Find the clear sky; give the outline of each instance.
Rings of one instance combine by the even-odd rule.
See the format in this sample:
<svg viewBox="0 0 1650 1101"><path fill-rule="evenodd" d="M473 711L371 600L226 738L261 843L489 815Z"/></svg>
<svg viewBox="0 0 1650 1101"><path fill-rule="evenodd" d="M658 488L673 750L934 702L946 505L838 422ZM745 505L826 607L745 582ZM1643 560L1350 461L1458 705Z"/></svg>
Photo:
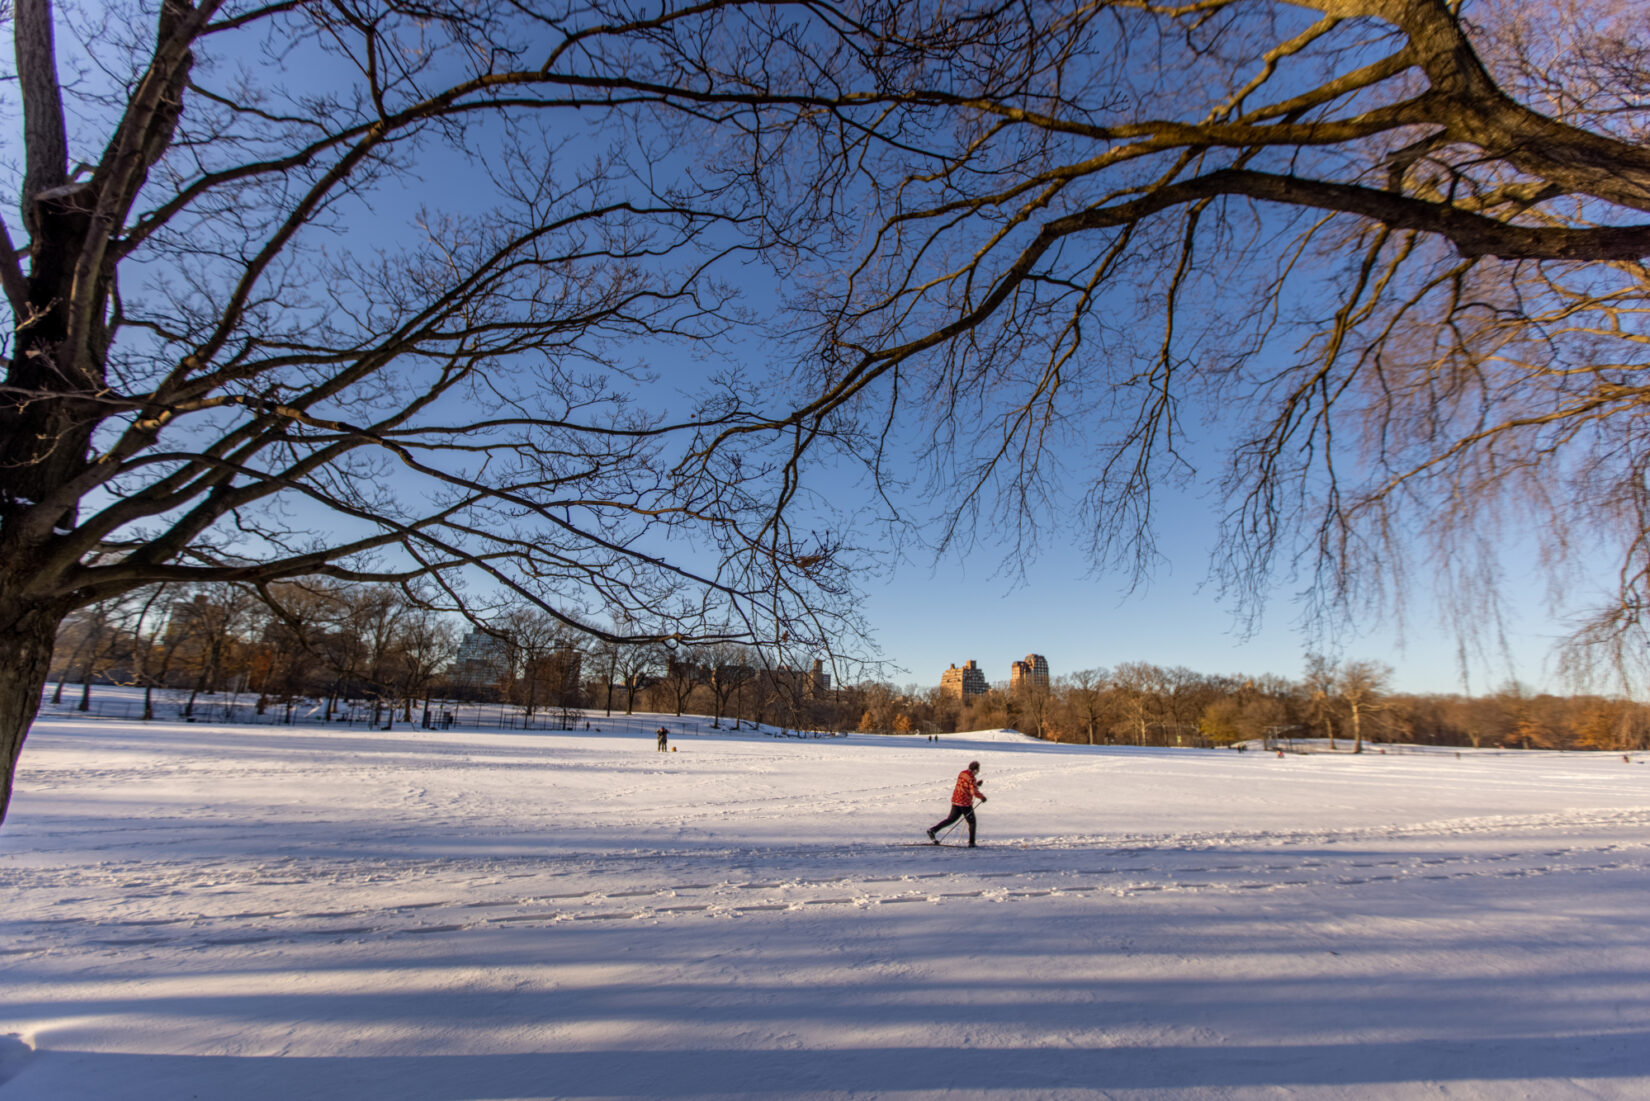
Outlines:
<svg viewBox="0 0 1650 1101"><path fill-rule="evenodd" d="M938 557L917 547L882 575L860 574L872 640L891 667L879 678L897 686L936 687L946 666L976 659L990 683L1008 681L1011 663L1035 652L1047 658L1053 677L1135 661L1211 674L1301 676L1306 652L1316 649L1336 658L1378 660L1394 668L1393 688L1416 693L1486 693L1513 679L1534 690L1567 691L1554 669L1553 647L1568 631L1547 612L1548 578L1535 566L1534 548L1514 544L1502 548L1504 606L1500 632L1487 618L1458 624L1430 589L1428 576L1411 566L1411 587L1393 609L1357 623L1337 623L1334 638L1315 637L1304 628L1295 586L1280 581L1252 631L1242 625L1209 578L1224 503L1210 485L1226 462L1217 425L1193 422L1197 437L1183 446L1196 471L1191 484L1154 486L1156 548L1162 557L1142 584L1131 591L1127 576L1096 574L1085 554L1085 534L1068 521L1095 463L1084 453L1093 445L1082 433L1063 441L1049 459L1062 469L1061 484L1069 500L1056 502L1041 515L1032 558L1005 569L1011 545L982 519L967 549ZM869 496L864 482L826 464L805 478L819 495L849 514ZM920 476L916 488L891 490L909 518L937 515L944 503L926 496ZM876 529L861 524L849 532L881 550ZM914 417L892 434L895 441L919 438Z"/></svg>
<svg viewBox="0 0 1650 1101"><path fill-rule="evenodd" d="M1128 595L1118 583L1086 577L1083 562L1073 554L1049 553L1023 581L992 576L990 563L951 561L934 568L914 563L899 567L892 580L868 586L867 615L886 658L909 671L886 677L896 685L936 686L946 665L977 659L990 682L1007 681L1010 663L1033 651L1047 657L1053 677L1129 661L1187 667L1202 673L1299 676L1309 641L1293 624L1295 610L1283 599L1272 606L1258 632L1246 638L1239 633L1232 616L1200 582L1204 563L1194 557L1161 570L1150 585ZM1546 655L1559 629L1533 610L1512 627L1512 664L1475 665L1464 690L1454 632L1423 606L1409 612L1402 628L1390 619L1340 643L1340 656L1384 661L1395 668L1394 688L1404 691L1449 693L1490 691L1510 677L1536 688L1557 688L1546 672Z"/></svg>
<svg viewBox="0 0 1650 1101"><path fill-rule="evenodd" d="M1308 649L1320 649L1334 657L1379 660L1394 667L1393 687L1405 692L1484 694L1513 678L1537 690L1565 691L1552 667L1551 650L1566 630L1545 611L1546 581L1523 548L1507 547L1509 609L1505 609L1504 640L1482 628L1469 641L1470 661L1463 679L1461 634L1419 577L1398 611L1345 627L1339 638L1316 642L1300 625L1301 608L1283 587L1276 591L1256 628L1246 635L1207 577L1218 522L1210 502L1188 493L1164 495L1168 505L1159 518L1158 545L1165 558L1146 583L1131 592L1123 576L1094 576L1074 534L1045 529L1040 551L1021 575L1001 571L1003 548L984 541L973 553L940 559L915 553L884 577L866 581L866 614L885 659L904 669L883 678L897 685L935 686L947 664L978 660L989 682L1008 681L1010 663L1034 651L1048 658L1052 677L1134 661L1189 668L1200 673L1300 676Z"/></svg>

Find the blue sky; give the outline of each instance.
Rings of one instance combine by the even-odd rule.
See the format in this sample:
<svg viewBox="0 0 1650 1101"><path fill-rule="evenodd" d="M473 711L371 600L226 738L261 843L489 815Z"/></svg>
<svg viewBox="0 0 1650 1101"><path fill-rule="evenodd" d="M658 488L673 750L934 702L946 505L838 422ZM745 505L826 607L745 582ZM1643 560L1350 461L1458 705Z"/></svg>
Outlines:
<svg viewBox="0 0 1650 1101"><path fill-rule="evenodd" d="M1048 658L1053 676L1130 661L1185 667L1207 674L1300 675L1308 638L1292 624L1297 612L1283 594L1269 606L1260 630L1245 638L1203 580L1205 560L1189 553L1159 570L1149 585L1127 594L1117 582L1086 576L1086 565L1076 553L1050 549L1023 580L995 576L985 555L970 561L948 560L933 568L916 562L900 566L889 581L867 586L867 614L886 658L910 671L887 676L896 685L934 686L946 665L977 659L990 682L1007 681L1010 663L1034 651ZM1555 688L1545 671L1547 652L1560 629L1532 606L1510 627L1511 664L1503 658L1473 666L1464 690L1454 629L1438 621L1423 598L1407 611L1403 626L1388 618L1340 641L1340 656L1384 661L1395 668L1394 687L1407 692L1489 692L1511 676L1532 687ZM1177 527L1198 517L1183 515L1169 518Z"/></svg>
<svg viewBox="0 0 1650 1101"><path fill-rule="evenodd" d="M1083 532L1045 516L1033 555L1017 568L1005 568L1006 541L996 540L983 520L970 549L936 558L932 552L912 550L884 576L865 581L865 613L884 658L900 668L883 678L897 685L935 686L947 664L978 660L990 682L1007 681L1010 663L1033 651L1047 657L1053 677L1135 661L1189 668L1200 673L1299 676L1309 649L1339 658L1377 660L1392 665L1398 691L1484 694L1512 679L1537 690L1565 691L1553 668L1551 649L1568 631L1548 613L1548 576L1537 566L1533 547L1503 545L1500 566L1506 572L1499 630L1487 610L1472 622L1458 623L1435 591L1419 555L1409 571L1409 586L1385 609L1338 622L1330 639L1312 635L1302 624L1304 606L1287 580L1274 585L1257 622L1245 628L1209 576L1223 506L1218 496L1195 484L1154 493L1158 562L1144 581L1131 589L1128 576L1095 571L1085 552ZM1079 445L1060 459L1073 478L1080 479L1084 469ZM1221 456L1212 448L1198 447L1204 471L1218 469ZM840 505L864 490L838 489Z"/></svg>

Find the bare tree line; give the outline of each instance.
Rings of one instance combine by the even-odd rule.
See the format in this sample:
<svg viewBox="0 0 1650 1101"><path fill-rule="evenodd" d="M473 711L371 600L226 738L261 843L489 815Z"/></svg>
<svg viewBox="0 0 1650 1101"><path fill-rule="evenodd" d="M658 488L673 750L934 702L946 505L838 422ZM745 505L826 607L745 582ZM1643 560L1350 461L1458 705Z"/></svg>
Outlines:
<svg viewBox="0 0 1650 1101"><path fill-rule="evenodd" d="M95 684L143 687L144 719L214 717L207 705L227 693L252 697L256 713L291 722L298 701L312 702L322 722L360 705L373 726L441 726L444 706L461 701L511 704L526 722L549 716L571 730L598 716L641 711L709 717L711 729L757 724L908 736L1007 727L1047 740L1080 744L1209 747L1281 741L1358 754L1368 742L1534 749L1640 750L1650 748L1650 708L1625 698L1537 694L1513 681L1479 697L1391 692L1389 666L1308 653L1301 677L1213 675L1141 662L1077 671L1046 685L994 686L983 696L960 697L941 689L901 690L880 681L834 686L822 669L791 669L752 647L729 643L687 648L617 644L563 626L528 605L506 609L483 629L434 609L399 586L347 584L280 585L269 602L245 587L160 587L78 610L63 623L53 661L53 703L88 706Z"/></svg>
<svg viewBox="0 0 1650 1101"><path fill-rule="evenodd" d="M84 710L94 683L134 686L144 689L143 719L157 718L156 692L164 690L182 718L194 718L197 706L226 692L253 694L258 715L272 708L290 715L298 699L324 701L325 718L346 698L371 701L373 721L411 720L414 702L428 695L451 662L456 635L451 619L400 586L322 582L273 585L263 592L237 585L161 585L93 604L72 613L63 623L51 669L58 682L52 698L60 704L65 682L79 682Z"/></svg>
<svg viewBox="0 0 1650 1101"><path fill-rule="evenodd" d="M1281 576L1312 596L1324 622L1401 599L1417 574L1442 594L1455 621L1494 635L1506 538L1534 543L1548 576L1582 594L1577 670L1633 674L1650 624L1650 446L1641 434L1650 200L1644 95L1650 44L1636 6L1613 0L1195 0L923 4L491 0L130 0L55 9L51 0L16 0L7 109L22 120L16 222L0 220L0 284L13 317L0 400L0 821L65 617L166 584L275 586L311 579L419 587L431 607L487 621L488 602L515 601L593 637L640 646L738 643L808 655L863 637L853 595L860 532L900 526L943 549L1000 537L1019 563L1056 517L1073 516L1096 565L1144 577L1157 561L1153 517L1165 485L1206 475L1196 425L1211 417L1226 508L1217 576L1249 612ZM862 471L865 499L829 509L815 472ZM758 308L737 287L766 282Z"/></svg>
<svg viewBox="0 0 1650 1101"><path fill-rule="evenodd" d="M439 609L415 586L320 580L252 587L232 585L161 585L78 609L61 625L51 665L51 702L64 707L66 687L76 685L66 705L89 711L95 685L116 685L143 689L142 719L217 717L208 705L230 695L251 698L254 714L291 722L300 701L323 722L364 706L363 719L375 726L440 725L442 703L475 702L510 704L526 719L555 714L569 727L592 714L643 711L707 714L713 728L750 722L795 726L824 717L819 708L828 682L821 670L792 670L770 650L728 642L689 647L614 642L592 631L573 628L525 602L505 607L480 623Z"/></svg>
<svg viewBox="0 0 1650 1101"><path fill-rule="evenodd" d="M1372 742L1444 746L1628 751L1650 749L1650 707L1630 699L1591 695L1559 696L1534 692L1513 681L1484 696L1390 692L1390 667L1364 659L1335 661L1310 653L1302 677L1215 675L1139 662L1081 671L1058 678L1050 685L1017 688L995 685L986 695L964 698L938 690L900 690L889 684L860 685L845 692L844 713L859 709L858 730L877 733L926 734L1007 727L1052 741L1092 745L1215 747L1268 742L1356 753Z"/></svg>

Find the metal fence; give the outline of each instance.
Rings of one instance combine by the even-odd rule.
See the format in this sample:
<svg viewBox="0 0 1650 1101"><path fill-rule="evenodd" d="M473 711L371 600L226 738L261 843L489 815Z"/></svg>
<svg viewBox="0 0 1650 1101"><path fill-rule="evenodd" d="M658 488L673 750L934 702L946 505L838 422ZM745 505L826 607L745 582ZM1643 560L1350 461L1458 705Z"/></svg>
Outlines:
<svg viewBox="0 0 1650 1101"><path fill-rule="evenodd" d="M374 709L371 701L336 700L329 716L325 700L267 701L260 711L256 695L198 695L191 706L186 693L168 690L154 693L151 721L336 727L350 729L399 729L543 732L580 731L653 735L661 724L674 736L704 736L739 732L758 733L777 738L813 738L837 736L826 732L779 730L757 726L746 720L689 715L607 713L600 709L538 709L530 716L518 705L441 700L419 701L408 713L404 707ZM53 703L49 692L43 698L40 717L145 722L142 690L100 691L95 688L82 710L79 689L65 691L61 702Z"/></svg>

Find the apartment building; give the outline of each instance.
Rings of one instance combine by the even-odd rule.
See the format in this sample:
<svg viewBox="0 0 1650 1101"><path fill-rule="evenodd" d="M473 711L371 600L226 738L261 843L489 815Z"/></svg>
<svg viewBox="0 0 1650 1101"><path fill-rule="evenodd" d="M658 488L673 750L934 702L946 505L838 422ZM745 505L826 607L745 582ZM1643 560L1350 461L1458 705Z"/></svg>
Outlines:
<svg viewBox="0 0 1650 1101"><path fill-rule="evenodd" d="M952 664L942 673L941 686L942 691L963 699L973 696L982 696L987 693L988 687L983 670L980 669L975 660L970 660L961 668Z"/></svg>
<svg viewBox="0 0 1650 1101"><path fill-rule="evenodd" d="M1050 676L1048 662L1043 655L1033 653L1027 655L1023 661L1016 661L1011 664L1010 692L1033 689L1048 689L1050 685Z"/></svg>

